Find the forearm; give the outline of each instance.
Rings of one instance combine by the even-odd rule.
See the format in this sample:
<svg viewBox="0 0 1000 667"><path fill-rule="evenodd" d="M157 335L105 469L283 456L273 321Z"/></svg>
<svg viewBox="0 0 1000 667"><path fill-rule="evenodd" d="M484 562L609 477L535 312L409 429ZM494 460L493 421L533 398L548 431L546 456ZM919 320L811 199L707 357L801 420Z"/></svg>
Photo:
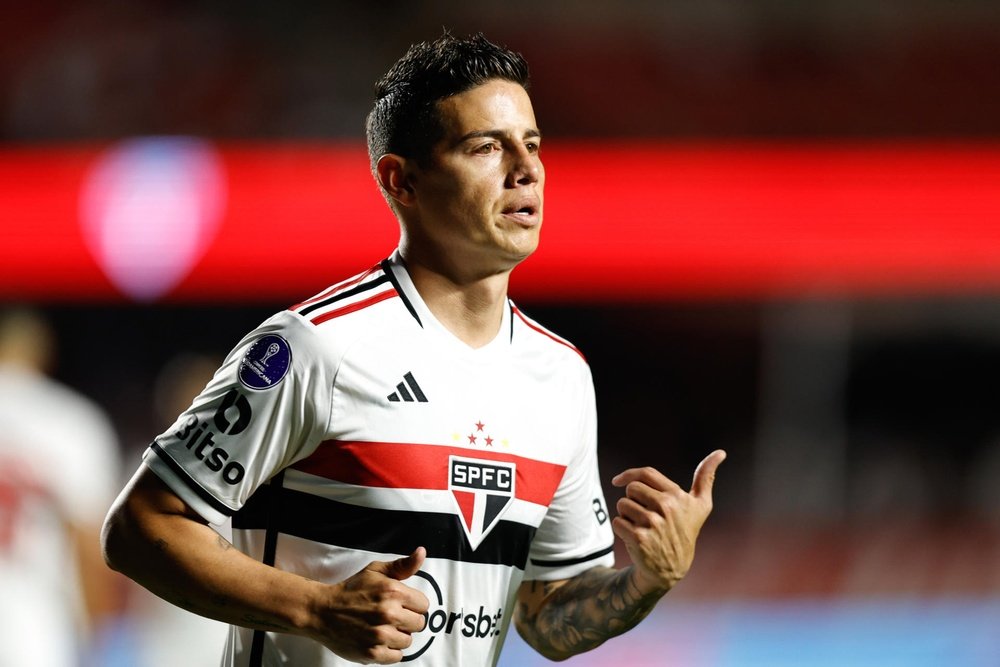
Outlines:
<svg viewBox="0 0 1000 667"><path fill-rule="evenodd" d="M529 582L520 595L515 621L517 629L526 642L550 659L561 660L594 648L610 638L626 632L646 617L666 591L660 590L643 594L635 583L633 567L620 570L605 568L594 568L557 585L544 582Z"/></svg>
<svg viewBox="0 0 1000 667"><path fill-rule="evenodd" d="M309 635L309 628L316 622L311 611L312 604L323 585L263 564L238 551L210 527L180 512L151 511L149 498L134 492L130 499L116 505L105 527L104 544L108 564L167 601L195 613L225 622L252 628ZM139 485L156 481L139 479Z"/></svg>

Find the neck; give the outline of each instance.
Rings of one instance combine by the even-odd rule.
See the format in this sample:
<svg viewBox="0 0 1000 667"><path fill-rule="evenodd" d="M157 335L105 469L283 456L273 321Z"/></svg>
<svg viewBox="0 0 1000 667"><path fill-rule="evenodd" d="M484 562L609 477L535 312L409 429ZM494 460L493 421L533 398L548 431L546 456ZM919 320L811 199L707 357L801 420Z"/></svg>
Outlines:
<svg viewBox="0 0 1000 667"><path fill-rule="evenodd" d="M418 262L412 262L404 256L410 278L428 308L438 321L454 335L471 347L479 348L494 340L499 331L506 302L509 271L475 279L457 280Z"/></svg>

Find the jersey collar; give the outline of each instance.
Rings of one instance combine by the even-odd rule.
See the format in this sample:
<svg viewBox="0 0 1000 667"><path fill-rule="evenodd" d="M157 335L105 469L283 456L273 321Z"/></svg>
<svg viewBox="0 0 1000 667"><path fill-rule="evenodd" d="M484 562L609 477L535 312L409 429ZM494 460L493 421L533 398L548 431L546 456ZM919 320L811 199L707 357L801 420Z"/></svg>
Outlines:
<svg viewBox="0 0 1000 667"><path fill-rule="evenodd" d="M383 270L393 284L411 315L422 328L446 339L450 339L460 346L472 352L485 354L499 347L508 347L512 342L512 313L509 298L505 300L501 323L497 336L485 346L474 349L459 339L437 320L426 305L413 283L398 248L388 258L381 263Z"/></svg>

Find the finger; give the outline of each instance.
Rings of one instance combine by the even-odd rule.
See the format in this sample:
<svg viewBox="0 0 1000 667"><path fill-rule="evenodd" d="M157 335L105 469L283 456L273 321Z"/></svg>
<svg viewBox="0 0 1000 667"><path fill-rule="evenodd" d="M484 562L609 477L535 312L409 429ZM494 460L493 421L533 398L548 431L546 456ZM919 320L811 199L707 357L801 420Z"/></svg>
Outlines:
<svg viewBox="0 0 1000 667"><path fill-rule="evenodd" d="M714 451L710 454L699 464L694 473L691 491L691 495L697 498L712 499L712 492L717 468L727 456L726 452L720 449Z"/></svg>
<svg viewBox="0 0 1000 667"><path fill-rule="evenodd" d="M381 645L371 650L371 661L378 665L395 664L401 662L403 658L402 646L394 648L387 645Z"/></svg>
<svg viewBox="0 0 1000 667"><path fill-rule="evenodd" d="M422 616L428 612L430 605L430 601L424 593L416 589L408 587L408 594L403 603L404 608L412 611ZM422 629L422 625L417 629Z"/></svg>
<svg viewBox="0 0 1000 667"><path fill-rule="evenodd" d="M369 650L369 655L372 661L378 664L393 664L399 662L403 659L402 651L410 647L414 641L411 633L401 631L392 625L384 625L374 628L372 639L373 644Z"/></svg>
<svg viewBox="0 0 1000 667"><path fill-rule="evenodd" d="M615 476L612 480L613 485L619 487L624 487L635 481L641 482L658 491L671 491L681 489L678 485L653 467L635 468L629 469Z"/></svg>
<svg viewBox="0 0 1000 667"><path fill-rule="evenodd" d="M414 552L407 556L390 562L378 561L370 563L366 569L380 573L388 577L401 581L409 578L415 574L421 567L426 557L426 550L422 547L418 547Z"/></svg>
<svg viewBox="0 0 1000 667"><path fill-rule="evenodd" d="M395 625L398 630L407 633L416 633L422 631L426 625L426 616L422 613L415 612L408 609L404 609Z"/></svg>
<svg viewBox="0 0 1000 667"><path fill-rule="evenodd" d="M673 489L665 491L657 490L641 482L636 481L630 483L626 488L625 496L642 507L660 514L664 514L664 508L672 502L674 498L688 494L675 484Z"/></svg>
<svg viewBox="0 0 1000 667"><path fill-rule="evenodd" d="M644 527L651 527L651 522L650 513L644 506L629 498L620 498L616 505L619 516L627 520L634 525Z"/></svg>
<svg viewBox="0 0 1000 667"><path fill-rule="evenodd" d="M620 516L612 518L612 531L627 545L634 545L637 541L637 532L640 529L628 520Z"/></svg>
<svg viewBox="0 0 1000 667"><path fill-rule="evenodd" d="M388 650L401 651L412 645L412 636L408 633L398 631L391 634L387 633L388 637L387 641L384 645Z"/></svg>
<svg viewBox="0 0 1000 667"><path fill-rule="evenodd" d="M657 492L673 492L684 491L680 486L653 467L648 467L630 469L623 472L616 476L612 481L615 486L622 487L630 487L635 483L640 483Z"/></svg>

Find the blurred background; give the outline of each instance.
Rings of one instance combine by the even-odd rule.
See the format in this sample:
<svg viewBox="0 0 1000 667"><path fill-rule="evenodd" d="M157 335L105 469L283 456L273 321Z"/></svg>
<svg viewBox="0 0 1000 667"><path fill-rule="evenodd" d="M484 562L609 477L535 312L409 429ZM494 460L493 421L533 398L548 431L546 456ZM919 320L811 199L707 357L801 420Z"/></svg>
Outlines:
<svg viewBox="0 0 1000 667"><path fill-rule="evenodd" d="M690 576L629 636L566 663L695 666L1000 665L1000 4L989 0L486 2L4 2L0 25L0 293L11 333L0 397L78 392L74 409L40 398L24 409L0 411L0 569L14 561L28 501L41 502L46 484L80 488L62 503L96 509L63 513L63 523L91 531L147 446L200 389L220 360L249 328L336 280L366 268L393 249L397 229L366 168L363 128L375 81L414 41L478 31L523 53L532 68L532 97L543 134L548 172L544 247L515 273L512 295L522 308L584 351L596 378L604 479L631 465L654 465L682 484L713 448L730 453L716 481L716 505ZM114 577L87 596L95 636L84 664L153 666L217 664L223 630L170 608ZM105 429L75 470L90 482L49 481L33 441L31 405L72 432L70 412ZM502 664L545 665L511 634ZM59 452L76 446L76 436L37 435ZM22 611L0 601L0 628Z"/></svg>

